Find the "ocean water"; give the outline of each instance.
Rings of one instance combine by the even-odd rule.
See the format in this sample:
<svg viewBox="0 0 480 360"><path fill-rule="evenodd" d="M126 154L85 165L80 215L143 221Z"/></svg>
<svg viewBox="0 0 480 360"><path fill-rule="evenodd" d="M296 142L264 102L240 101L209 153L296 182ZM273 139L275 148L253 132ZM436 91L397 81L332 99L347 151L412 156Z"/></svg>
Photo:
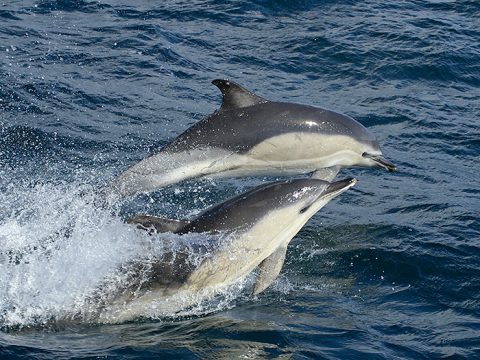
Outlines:
<svg viewBox="0 0 480 360"><path fill-rule="evenodd" d="M0 358L10 358L266 358L471 359L480 357L480 194L478 182L480 163L480 2L463 0L385 1L157 1L11 0L0 2ZM117 324L95 324L83 313L84 300L108 277L113 283L127 281L116 269L127 261L156 253L147 237L122 222L131 213L148 212L171 217L190 217L210 205L268 179L193 180L136 199L109 211L96 204L96 193L117 174L153 152L219 106L222 98L210 80L228 77L267 99L304 103L329 108L356 118L376 135L387 158L399 166L396 174L374 169L344 169L338 177L356 176L360 183L318 212L291 242L283 271L272 287L258 296L250 296L241 284L214 301L202 303L179 314L152 313L138 320Z"/></svg>

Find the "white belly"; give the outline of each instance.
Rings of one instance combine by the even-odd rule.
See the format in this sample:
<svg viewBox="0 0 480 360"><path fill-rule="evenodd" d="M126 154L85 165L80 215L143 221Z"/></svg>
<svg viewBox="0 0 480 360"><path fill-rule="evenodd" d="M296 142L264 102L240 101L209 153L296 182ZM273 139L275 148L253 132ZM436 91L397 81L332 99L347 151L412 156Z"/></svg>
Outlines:
<svg viewBox="0 0 480 360"><path fill-rule="evenodd" d="M202 176L219 177L253 176L264 175L286 175L307 173L318 169L336 166L344 167L358 165L369 165L368 161L361 156L363 152L363 145L350 137L341 135L324 135L309 133L288 133L265 140L243 154L216 148L197 149L178 153L161 152L143 160L118 176L114 181L111 187L111 192L114 196L127 197L143 192L148 192L180 182L184 180Z"/></svg>

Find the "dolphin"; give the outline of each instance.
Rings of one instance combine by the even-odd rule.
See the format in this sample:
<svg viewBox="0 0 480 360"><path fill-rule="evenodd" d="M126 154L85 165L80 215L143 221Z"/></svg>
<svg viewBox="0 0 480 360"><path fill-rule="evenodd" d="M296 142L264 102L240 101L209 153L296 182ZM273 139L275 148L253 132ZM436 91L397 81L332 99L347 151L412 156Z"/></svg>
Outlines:
<svg viewBox="0 0 480 360"><path fill-rule="evenodd" d="M163 233L172 232L179 235L196 234L219 235L218 243L203 251L205 255L199 264L187 262L188 254L170 254L152 267L144 287L140 292L140 286L134 286L134 290L124 292L108 306L101 317L102 321L117 322L131 319L144 315L153 304L158 309L168 306L172 307L178 301L176 312L190 305L185 299L192 299L197 302L203 297L210 298L222 290L244 278L258 267L258 273L253 291L256 295L265 290L276 279L282 268L289 243L311 217L331 200L354 185L357 179L351 178L330 183L319 179L306 178L278 181L261 185L219 204L212 206L190 221L170 220L148 215L136 215L126 221L152 233Z"/></svg>
<svg viewBox="0 0 480 360"><path fill-rule="evenodd" d="M308 173L319 170L316 175L318 179L331 180L336 176L340 168L354 166L378 166L390 171L395 171L395 165L383 158L379 145L372 133L351 117L321 108L293 103L269 101L248 91L232 81L216 79L211 82L220 89L223 96L222 106L211 115L196 123L155 154L148 157L123 172L112 181L108 194L113 199L130 197L142 192L149 192L188 179L207 176L212 177L228 177L262 175L288 175ZM320 169L327 169L326 174Z"/></svg>

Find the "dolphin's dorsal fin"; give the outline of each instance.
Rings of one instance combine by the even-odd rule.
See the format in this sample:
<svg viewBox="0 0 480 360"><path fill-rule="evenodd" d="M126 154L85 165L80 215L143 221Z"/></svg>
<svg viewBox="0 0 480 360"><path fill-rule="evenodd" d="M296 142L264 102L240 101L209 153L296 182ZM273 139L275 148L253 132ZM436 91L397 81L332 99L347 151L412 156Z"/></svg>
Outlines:
<svg viewBox="0 0 480 360"><path fill-rule="evenodd" d="M282 268L286 257L287 245L280 247L268 257L261 262L259 266L259 274L257 277L253 292L256 295L260 293L266 289L276 279Z"/></svg>
<svg viewBox="0 0 480 360"><path fill-rule="evenodd" d="M242 87L234 82L227 80L217 79L212 81L212 85L213 84L219 88L222 93L223 97L222 107L221 105L220 111L224 110L228 110L236 108L242 108L262 103L267 102L267 100L252 93Z"/></svg>
<svg viewBox="0 0 480 360"><path fill-rule="evenodd" d="M147 215L136 215L125 221L129 224L136 224L138 228L143 229L149 231L153 229L156 233L172 232L176 232L188 224L189 222L187 221L168 219Z"/></svg>

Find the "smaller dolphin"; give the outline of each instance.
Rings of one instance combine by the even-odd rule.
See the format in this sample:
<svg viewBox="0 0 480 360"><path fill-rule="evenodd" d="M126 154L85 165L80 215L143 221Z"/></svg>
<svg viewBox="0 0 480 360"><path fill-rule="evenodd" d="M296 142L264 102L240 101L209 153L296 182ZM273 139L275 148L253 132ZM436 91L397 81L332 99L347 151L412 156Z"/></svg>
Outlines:
<svg viewBox="0 0 480 360"><path fill-rule="evenodd" d="M146 310L153 302L157 308L175 303L175 295L182 295L177 311L191 304L185 304L185 299L198 299L198 294L209 297L242 279L258 267L259 271L254 288L255 295L262 292L274 281L280 272L284 262L288 244L309 219L332 199L353 186L357 182L353 177L331 183L316 179L296 179L265 184L209 208L191 221L168 220L146 215L137 215L126 221L148 231L161 233L170 232L181 235L196 233L221 234L218 244L207 252L207 256L198 264L187 264L185 259L189 256L176 254L167 258L177 261L155 264L149 276L148 287L139 292L138 286L131 292L124 293L110 304L107 311L102 315L102 321L115 322L127 320L143 315Z"/></svg>
<svg viewBox="0 0 480 360"><path fill-rule="evenodd" d="M269 101L252 93L231 81L218 79L211 82L222 91L223 102L219 110L192 126L157 153L146 158L122 173L113 181L108 196L113 199L129 197L141 192L147 192L188 179L204 176L226 177L262 175L287 175L307 173L321 169L328 168L326 176L320 170L315 177L330 181L342 167L359 166L377 166L391 171L395 171L395 165L383 158L379 145L372 133L352 118L326 109L293 103Z"/></svg>

